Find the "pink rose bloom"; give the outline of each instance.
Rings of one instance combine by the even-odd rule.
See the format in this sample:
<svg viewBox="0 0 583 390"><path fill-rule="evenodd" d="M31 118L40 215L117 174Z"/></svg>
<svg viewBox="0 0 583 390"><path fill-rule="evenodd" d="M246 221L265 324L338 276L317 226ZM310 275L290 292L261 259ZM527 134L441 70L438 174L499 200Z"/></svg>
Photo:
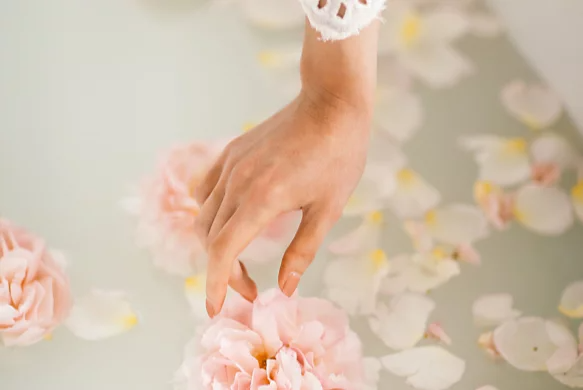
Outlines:
<svg viewBox="0 0 583 390"><path fill-rule="evenodd" d="M226 142L212 143L192 143L171 148L161 158L153 175L142 183L138 199L131 199L126 205L126 209L139 216L138 231L138 245L151 251L156 265L170 273L188 276L205 268L207 258L205 251L194 231L195 221L200 209L193 196L193 191L201 182L220 154ZM281 216L259 236L241 256L241 260L263 260L282 255L284 244L290 242L299 223L295 212Z"/></svg>
<svg viewBox="0 0 583 390"><path fill-rule="evenodd" d="M220 153L220 148L214 147L200 143L193 143L170 148L161 158L153 175L142 184L136 204L131 206L139 216L138 233L138 245L147 248L152 252L155 264L168 272L175 274L188 274L194 271L199 263L206 261L205 252L194 231L195 218L199 211L199 207L192 194L193 190L204 178L208 170Z"/></svg>
<svg viewBox="0 0 583 390"><path fill-rule="evenodd" d="M68 280L63 270L62 262L47 249L42 239L38 238L22 229L14 226L10 222L0 219L0 336L6 346L24 346L34 344L50 334L56 326L60 324L67 317L71 304L70 290Z"/></svg>
<svg viewBox="0 0 583 390"><path fill-rule="evenodd" d="M262 293L252 305L238 297L228 301L221 315L213 319L187 347L185 352L186 358L178 375L178 388L219 390L271 390L288 389L292 390L363 389L365 381L360 339L349 327L346 314L327 301L316 298L287 297L278 290L273 289Z"/></svg>

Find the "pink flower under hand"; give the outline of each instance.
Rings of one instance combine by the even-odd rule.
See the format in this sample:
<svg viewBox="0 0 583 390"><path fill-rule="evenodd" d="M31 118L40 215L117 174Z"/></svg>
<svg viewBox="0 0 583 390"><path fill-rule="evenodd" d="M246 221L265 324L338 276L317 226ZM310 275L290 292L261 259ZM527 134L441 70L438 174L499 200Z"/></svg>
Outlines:
<svg viewBox="0 0 583 390"><path fill-rule="evenodd" d="M69 283L59 259L45 247L43 240L5 220L0 220L0 336L5 346L24 346L33 344L49 336L55 327L62 323L67 316L71 305L71 300Z"/></svg>
<svg viewBox="0 0 583 390"><path fill-rule="evenodd" d="M125 205L128 210L139 217L137 239L139 247L145 247L152 253L155 265L172 274L189 276L206 268L207 257L203 246L195 233L195 221L200 210L199 206L192 194L193 190L203 180L211 166L221 153L226 141L220 141L213 143L193 143L175 146L162 155L153 174L143 182L137 198L128 200ZM282 215L266 228L262 233L240 256L241 261L266 261L275 257L281 257L287 244L291 241L301 218L301 213L290 213Z"/></svg>
<svg viewBox="0 0 583 390"><path fill-rule="evenodd" d="M287 297L278 290L270 290L261 294L252 305L237 296L228 301L220 315L215 318L186 349L186 358L178 375L178 380L188 389L300 389L304 390L329 389L362 389L365 382L360 340L356 334L349 329L347 316L325 300L314 298Z"/></svg>

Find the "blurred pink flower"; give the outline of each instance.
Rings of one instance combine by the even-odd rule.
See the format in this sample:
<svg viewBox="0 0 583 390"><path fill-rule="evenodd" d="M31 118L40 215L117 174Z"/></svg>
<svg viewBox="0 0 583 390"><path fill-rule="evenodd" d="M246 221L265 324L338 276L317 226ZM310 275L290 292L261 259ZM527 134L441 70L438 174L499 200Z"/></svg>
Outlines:
<svg viewBox="0 0 583 390"><path fill-rule="evenodd" d="M474 195L476 202L483 212L486 218L496 229L501 230L505 229L512 220L514 220L514 204L515 200L514 195L505 193L501 188L490 182L480 181L475 184L474 189Z"/></svg>
<svg viewBox="0 0 583 390"><path fill-rule="evenodd" d="M62 322L68 314L71 304L70 290L68 280L64 272L62 260L55 254L47 250L43 240L5 220L0 220L0 335L4 344L8 346L24 346L33 344L50 335L54 328Z"/></svg>
<svg viewBox="0 0 583 390"><path fill-rule="evenodd" d="M558 182L561 176L561 169L559 165L555 163L547 162L543 162L539 163L536 163L531 166L531 178L533 182L539 185L544 186L552 186Z"/></svg>
<svg viewBox="0 0 583 390"><path fill-rule="evenodd" d="M182 388L193 389L300 389L304 390L329 389L363 389L365 381L360 339L350 330L346 314L325 300L314 298L287 297L278 290L270 290L261 294L253 304L236 297L228 301L221 315L215 318L186 349L186 357L177 378Z"/></svg>
<svg viewBox="0 0 583 390"><path fill-rule="evenodd" d="M200 208L193 196L193 191L201 182L220 154L227 142L223 141L212 143L192 143L173 147L161 156L156 169L152 175L144 181L136 198L126 199L124 207L139 218L137 238L138 245L151 251L156 265L169 273L187 276L205 267L206 261L206 253L194 230L194 224ZM253 245L241 255L241 259L257 258L261 254L261 260L275 252L282 246L273 247L281 242L289 243L295 231L291 228L298 225L299 219L286 214L279 218L260 235L261 240Z"/></svg>

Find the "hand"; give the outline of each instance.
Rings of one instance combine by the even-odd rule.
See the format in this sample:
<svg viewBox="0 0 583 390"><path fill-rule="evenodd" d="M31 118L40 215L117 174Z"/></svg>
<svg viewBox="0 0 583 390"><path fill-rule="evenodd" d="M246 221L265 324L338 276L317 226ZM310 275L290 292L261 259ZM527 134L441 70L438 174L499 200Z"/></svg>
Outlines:
<svg viewBox="0 0 583 390"><path fill-rule="evenodd" d="M238 257L250 242L277 216L293 210L302 210L302 220L295 236L283 257L279 274L279 286L289 297L296 289L301 277L312 261L325 236L341 215L343 208L359 180L365 165L372 111L372 99L375 77L376 67L369 62L376 64L376 39L368 39L365 46L357 40L367 40L365 32L359 37L340 43L326 44L318 40L313 30L308 26L302 61L303 90L293 102L257 127L235 139L229 144L195 192L195 197L202 207L197 219L196 231L207 249L209 260L207 272L207 312L213 318L222 308L228 284L251 302L257 297L257 289ZM374 55L368 53L370 47L374 47ZM365 66L357 66L363 60Z"/></svg>

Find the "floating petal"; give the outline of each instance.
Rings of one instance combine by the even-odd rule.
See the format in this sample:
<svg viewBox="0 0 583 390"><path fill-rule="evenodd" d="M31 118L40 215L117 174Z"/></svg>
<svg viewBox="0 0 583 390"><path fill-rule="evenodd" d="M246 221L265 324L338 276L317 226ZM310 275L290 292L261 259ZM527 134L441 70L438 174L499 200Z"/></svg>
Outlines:
<svg viewBox="0 0 583 390"><path fill-rule="evenodd" d="M553 187L545 187L534 185L525 185L519 189L516 193L513 213L516 220L522 224L527 228L540 234L554 236L562 234L571 227L574 221L573 213L571 203L568 196L560 189Z"/></svg>
<svg viewBox="0 0 583 390"><path fill-rule="evenodd" d="M417 218L436 206L439 202L441 198L440 193L424 179L415 172L407 168L403 168L397 174L397 186L395 191L390 200L390 206L394 213L401 218Z"/></svg>
<svg viewBox="0 0 583 390"><path fill-rule="evenodd" d="M328 263L324 273L324 281L326 288L326 294L329 299L335 302L347 311L350 315L363 314L370 314L375 310L377 302L377 297L382 279L387 275L390 269L390 265L383 251L378 249L369 252L359 258L350 258L334 260Z"/></svg>
<svg viewBox="0 0 583 390"><path fill-rule="evenodd" d="M404 142L411 138L420 127L423 119L423 114L421 102L418 96L414 95L410 92L396 89L380 89L377 94L378 94L375 112L375 122L377 126L391 136L391 138L400 143Z"/></svg>
<svg viewBox="0 0 583 390"><path fill-rule="evenodd" d="M383 357L381 361L384 367L393 374L398 376L407 377L407 384L419 390L444 390L449 388L460 380L465 370L465 362L441 347L435 346L428 346L426 347L419 347Z"/></svg>
<svg viewBox="0 0 583 390"><path fill-rule="evenodd" d="M501 95L501 99L504 106L509 113L517 119L529 127L536 130L548 127L556 122L562 114L562 105L559 97L555 92L543 85L529 85L522 81L514 81L503 88Z"/></svg>
<svg viewBox="0 0 583 390"><path fill-rule="evenodd" d="M369 320L371 328L389 348L397 350L409 349L415 346L424 336L429 316L435 308L435 302L424 295L412 293L403 293L403 294L393 297L389 305L379 304L377 310Z"/></svg>
<svg viewBox="0 0 583 390"><path fill-rule="evenodd" d="M501 324L508 320L516 318L520 316L521 312L513 308L513 298L510 294L506 294L492 294L482 296L475 300L473 304L472 310L475 323L481 326L496 326Z"/></svg>
<svg viewBox="0 0 583 390"><path fill-rule="evenodd" d="M431 211L426 214L425 220L428 230L435 240L453 245L470 244L487 236L488 232L488 224L482 212L477 208L473 206L458 204L454 204Z"/></svg>
<svg viewBox="0 0 583 390"><path fill-rule="evenodd" d="M87 340L100 340L115 336L131 329L138 323L138 318L126 298L125 293L112 291L93 290L90 294L76 301L68 318L65 323L69 330L78 337Z"/></svg>
<svg viewBox="0 0 583 390"><path fill-rule="evenodd" d="M552 321L533 317L526 317L505 322L494 331L494 342L496 349L508 363L519 370L528 371L547 371L549 360L557 353L562 353L571 349L576 357L577 342L568 329Z"/></svg>
<svg viewBox="0 0 583 390"><path fill-rule="evenodd" d="M559 311L563 314L571 318L583 318L583 280L572 283L566 287L562 294L562 295L559 307Z"/></svg>
<svg viewBox="0 0 583 390"><path fill-rule="evenodd" d="M479 167L479 180L493 183L502 186L509 186L523 182L529 178L531 170L526 141L522 138L506 138L490 135L480 136L465 137L460 140L461 146L465 149L474 153L476 162Z"/></svg>
<svg viewBox="0 0 583 390"><path fill-rule="evenodd" d="M184 291L195 318L202 319L206 319L208 316L206 309L206 273L203 272L186 278L184 284Z"/></svg>
<svg viewBox="0 0 583 390"><path fill-rule="evenodd" d="M337 255L353 255L359 252L369 251L374 248L378 247L379 238L384 222L384 217L382 212L378 211L373 211L367 215L361 224L356 228L345 235L340 237L330 244L329 247L330 252Z"/></svg>

